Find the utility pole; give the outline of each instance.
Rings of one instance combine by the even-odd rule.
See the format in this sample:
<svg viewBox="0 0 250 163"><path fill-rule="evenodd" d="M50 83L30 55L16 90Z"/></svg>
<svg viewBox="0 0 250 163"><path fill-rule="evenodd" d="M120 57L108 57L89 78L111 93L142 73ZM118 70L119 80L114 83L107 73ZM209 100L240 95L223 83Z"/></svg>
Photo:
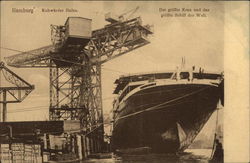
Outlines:
<svg viewBox="0 0 250 163"><path fill-rule="evenodd" d="M6 89L4 89L3 92L3 119L2 117L4 123L5 121L6 123L7 117L7 98Z"/></svg>
<svg viewBox="0 0 250 163"><path fill-rule="evenodd" d="M1 112L2 112L1 108L2 110L2 106L0 105L0 123L2 120L2 113ZM0 89L1 87L1 79L2 81L1 76L1 72L0 75ZM2 98L0 95L0 102Z"/></svg>

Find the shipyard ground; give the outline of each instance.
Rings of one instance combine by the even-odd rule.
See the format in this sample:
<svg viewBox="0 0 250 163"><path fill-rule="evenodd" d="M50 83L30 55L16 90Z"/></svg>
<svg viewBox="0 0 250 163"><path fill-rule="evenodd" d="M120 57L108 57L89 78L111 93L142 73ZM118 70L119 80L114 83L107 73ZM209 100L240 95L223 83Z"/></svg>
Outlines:
<svg viewBox="0 0 250 163"><path fill-rule="evenodd" d="M86 160L82 161L76 161L72 163L127 163L131 162L136 163L149 163L153 162L162 163L177 163L181 162L188 163L205 163L209 162L211 154L212 149L187 149L186 152L178 155L170 154L157 154L137 155L127 155L119 156L113 155L112 158L104 158L100 159L94 158L90 158Z"/></svg>

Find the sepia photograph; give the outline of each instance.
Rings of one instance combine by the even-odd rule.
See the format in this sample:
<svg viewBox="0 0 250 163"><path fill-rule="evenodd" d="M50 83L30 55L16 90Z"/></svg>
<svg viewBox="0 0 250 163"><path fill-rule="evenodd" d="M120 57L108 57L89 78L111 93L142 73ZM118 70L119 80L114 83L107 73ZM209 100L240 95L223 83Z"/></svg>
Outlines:
<svg viewBox="0 0 250 163"><path fill-rule="evenodd" d="M249 138L249 2L201 1L53 1L1 1L0 73L0 163L72 163L142 163L146 162L165 163L193 162L200 163L249 162Z"/></svg>

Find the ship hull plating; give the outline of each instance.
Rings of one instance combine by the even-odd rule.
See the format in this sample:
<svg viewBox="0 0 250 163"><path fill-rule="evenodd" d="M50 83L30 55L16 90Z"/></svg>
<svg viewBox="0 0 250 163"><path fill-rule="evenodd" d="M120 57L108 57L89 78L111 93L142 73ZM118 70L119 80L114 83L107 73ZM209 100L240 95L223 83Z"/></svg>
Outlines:
<svg viewBox="0 0 250 163"><path fill-rule="evenodd" d="M143 89L132 95L124 101L123 107L117 114L114 120L112 142L113 150L147 147L151 148L153 152L162 153L160 152L170 153L182 151L188 147L207 121L208 119L215 110L219 99L219 88L213 85L199 84L174 84L172 85L167 85L157 86L150 88Z"/></svg>

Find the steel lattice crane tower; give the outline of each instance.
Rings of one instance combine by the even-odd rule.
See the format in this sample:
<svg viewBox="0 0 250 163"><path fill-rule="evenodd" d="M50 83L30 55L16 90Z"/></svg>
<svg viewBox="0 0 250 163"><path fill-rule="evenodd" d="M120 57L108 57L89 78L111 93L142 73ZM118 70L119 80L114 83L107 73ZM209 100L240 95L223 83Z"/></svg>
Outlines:
<svg viewBox="0 0 250 163"><path fill-rule="evenodd" d="M113 19L107 15L105 20L111 22L103 28L97 30L91 31L91 20L89 19L77 17L69 17L64 26L51 25L51 35L52 45L29 51L5 58L8 65L11 66L23 68L27 67L42 68L46 67L49 68L50 76L50 103L49 112L50 120L80 120L85 134L89 135L97 142L102 142L104 130L103 126L102 99L101 80L101 65L106 62L117 57L143 46L149 43L148 36L152 34L149 25L143 25L140 17L135 18L128 20L114 22L109 20ZM97 145L95 151L100 151L100 146Z"/></svg>

